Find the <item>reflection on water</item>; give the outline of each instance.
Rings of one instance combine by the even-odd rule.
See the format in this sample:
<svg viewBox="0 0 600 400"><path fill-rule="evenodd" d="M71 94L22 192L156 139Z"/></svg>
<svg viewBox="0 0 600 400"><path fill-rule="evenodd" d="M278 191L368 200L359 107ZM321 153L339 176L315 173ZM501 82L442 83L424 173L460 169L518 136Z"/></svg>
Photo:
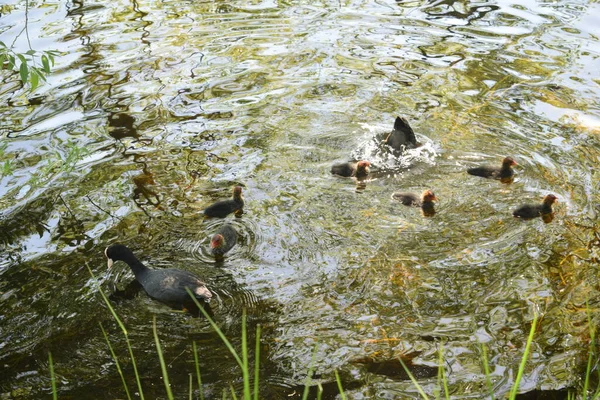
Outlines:
<svg viewBox="0 0 600 400"><path fill-rule="evenodd" d="M192 366L191 341L198 343L205 398L221 398L223 389L241 391L238 366L207 321L171 311L130 286L134 276L126 269L107 272L102 252L109 243L126 243L153 268L180 266L201 276L216 295L210 305L217 323L239 349L242 311L247 310L251 344L257 324L262 324L261 398L299 397L309 368L332 398L338 390L333 373L338 370L349 397L414 398L419 394L397 365L398 356L414 354L409 365L432 397L440 347L452 394L481 398L488 392L479 342L487 345L495 397L505 397L514 378L534 312L543 314L521 390L561 390L578 385L590 335L585 307L597 298L597 243L599 138L598 134L597 21L600 5L583 1L490 3L396 1L294 4L265 2L182 2L89 4L46 1L43 8L29 3L27 32L33 49L62 51L47 82L31 94L22 89L17 76L3 70L0 94L0 296L4 312L0 320L0 362L10 367L0 380L1 396L36 399L49 394L47 352L51 350L59 380L59 397L123 398L123 390L98 322L102 322L119 357L128 358L123 336L97 293L103 289L125 323L140 367L146 398L164 397L152 334L152 319L155 315L176 398L186 398ZM27 6L15 0L1 7L0 39L22 53L30 49L22 31ZM474 160L501 160L507 153L519 161L518 175L510 185L467 176ZM200 211L239 183L244 185L245 208L240 218L203 219ZM553 213L525 223L511 216L518 204L543 192L556 193L562 200ZM394 153L382 143L398 114L406 118L421 146ZM238 243L219 264L208 252L210 237L223 222L234 224L240 235ZM431 214L397 204L390 196L395 191L419 192L430 187L441 200ZM328 172L334 162L366 159L372 164L368 180L337 179ZM125 376L133 382L130 366L125 364Z"/></svg>

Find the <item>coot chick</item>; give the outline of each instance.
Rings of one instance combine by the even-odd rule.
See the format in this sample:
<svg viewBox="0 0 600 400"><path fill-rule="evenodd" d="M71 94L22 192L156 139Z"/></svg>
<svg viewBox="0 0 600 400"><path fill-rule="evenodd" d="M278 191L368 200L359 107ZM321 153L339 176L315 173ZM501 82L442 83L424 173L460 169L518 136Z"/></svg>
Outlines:
<svg viewBox="0 0 600 400"><path fill-rule="evenodd" d="M402 151L408 148L413 148L418 146L416 139L415 134L413 130L408 123L407 120L401 117L397 117L395 121L393 129L383 142L397 151Z"/></svg>
<svg viewBox="0 0 600 400"><path fill-rule="evenodd" d="M517 165L516 161L510 157L505 157L502 162L502 167L483 166L471 168L468 169L467 172L472 175L481 177L501 180L503 183L507 183L511 182L514 175L514 170L510 167Z"/></svg>
<svg viewBox="0 0 600 400"><path fill-rule="evenodd" d="M237 215L241 215L244 205L244 200L242 196L242 190L241 186L235 186L233 190L233 198L229 200L222 200L215 203L204 209L203 212L205 216L210 217L224 218L231 213L235 213Z"/></svg>
<svg viewBox="0 0 600 400"><path fill-rule="evenodd" d="M181 310L184 309L192 312L198 308L186 290L187 287L199 301L208 301L212 298L212 294L203 282L193 274L189 272L173 268L163 269L150 269L137 259L131 250L125 246L120 244L116 244L106 247L105 254L108 259L108 268L112 267L113 262L118 261L124 261L130 267L134 274L136 279L150 297L173 308Z"/></svg>
<svg viewBox="0 0 600 400"><path fill-rule="evenodd" d="M333 165L331 169L331 173L337 175L345 177L355 177L358 179L363 179L367 177L369 173L370 162L368 161L362 160L357 162L350 162L337 164Z"/></svg>
<svg viewBox="0 0 600 400"><path fill-rule="evenodd" d="M545 222L549 222L553 219L546 217L553 214L552 206L558 199L556 195L549 194L544 197L542 204L526 204L521 206L513 211L513 216L519 218L526 219L530 219L542 216Z"/></svg>
<svg viewBox="0 0 600 400"><path fill-rule="evenodd" d="M228 252L237 242L238 234L236 230L232 225L228 224L224 224L218 229L216 234L212 237L210 245L212 255L217 259L222 259L224 254Z"/></svg>
<svg viewBox="0 0 600 400"><path fill-rule="evenodd" d="M399 192L393 193L392 198L401 202L403 205L421 207L422 211L425 216L431 216L435 214L434 204L433 202L438 200L434 193L430 190L425 190L421 195L421 197L413 193L403 192Z"/></svg>

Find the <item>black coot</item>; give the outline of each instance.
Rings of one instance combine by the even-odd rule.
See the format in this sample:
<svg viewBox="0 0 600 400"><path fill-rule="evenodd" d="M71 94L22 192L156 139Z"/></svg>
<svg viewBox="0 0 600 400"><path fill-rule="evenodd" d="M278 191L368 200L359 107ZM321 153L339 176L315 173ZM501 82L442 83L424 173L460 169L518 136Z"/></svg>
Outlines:
<svg viewBox="0 0 600 400"><path fill-rule="evenodd" d="M233 248L237 242L238 234L235 228L230 224L224 224L217 230L216 234L212 237L210 245L212 255L218 259L222 259L224 254Z"/></svg>
<svg viewBox="0 0 600 400"><path fill-rule="evenodd" d="M182 309L192 311L198 309L186 290L187 287L201 303L203 301L208 301L212 298L212 294L203 282L197 277L189 272L173 268L163 269L150 269L137 259L131 250L125 246L120 244L116 244L106 247L105 254L108 259L108 267L111 268L114 261L124 261L130 267L134 274L136 279L150 297L173 308L181 310Z"/></svg>
<svg viewBox="0 0 600 400"><path fill-rule="evenodd" d="M358 179L363 179L367 177L369 173L370 162L368 161L362 160L357 162L351 162L336 164L332 166L331 171L332 174L341 176L346 177L355 177Z"/></svg>
<svg viewBox="0 0 600 400"><path fill-rule="evenodd" d="M513 211L513 216L519 218L526 219L530 219L542 216L545 222L548 222L552 220L552 218L547 218L553 214L552 205L557 201L557 197L553 194L549 194L544 197L542 204L528 204L522 205Z"/></svg>
<svg viewBox="0 0 600 400"><path fill-rule="evenodd" d="M502 167L483 166L471 168L467 170L469 174L486 178L496 179L500 180L505 183L508 183L512 181L514 174L514 170L510 167L517 165L516 161L510 157L505 157L502 162Z"/></svg>
<svg viewBox="0 0 600 400"><path fill-rule="evenodd" d="M403 151L408 148L413 148L419 145L416 140L415 134L413 130L408 123L407 120L401 117L397 117L395 121L393 129L383 142L397 151Z"/></svg>
<svg viewBox="0 0 600 400"><path fill-rule="evenodd" d="M403 205L421 207L424 216L431 216L435 214L434 201L438 200L434 193L430 190L425 190L420 197L416 194L407 192L397 192L392 194L392 198L401 202Z"/></svg>
<svg viewBox="0 0 600 400"><path fill-rule="evenodd" d="M210 217L224 218L231 213L235 213L236 215L240 215L242 213L244 205L244 200L242 196L242 189L239 185L233 188L233 198L228 200L222 200L215 203L206 208L203 212L205 216Z"/></svg>

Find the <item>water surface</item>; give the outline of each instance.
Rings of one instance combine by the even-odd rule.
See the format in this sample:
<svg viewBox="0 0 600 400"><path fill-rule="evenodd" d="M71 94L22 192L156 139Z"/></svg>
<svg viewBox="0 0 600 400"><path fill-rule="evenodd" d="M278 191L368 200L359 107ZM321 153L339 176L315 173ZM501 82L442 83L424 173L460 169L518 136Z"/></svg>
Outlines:
<svg viewBox="0 0 600 400"><path fill-rule="evenodd" d="M136 385L123 336L98 292L104 291L127 327L147 398L166 398L152 332L155 317L175 397L187 397L189 374L194 372L191 342L197 342L206 398L221 398L223 390L242 389L240 370L206 320L171 311L130 286L133 275L122 262L108 272L102 251L109 243L124 242L152 268L177 266L200 275L217 294L211 305L216 322L239 349L242 311L247 310L250 332L262 324L261 398L298 397L313 359L314 380L329 385L339 370L349 398L416 398L419 393L393 360L408 359L425 392L435 396L440 348L453 397L482 399L488 392L480 343L487 345L495 397L505 397L513 382L535 312L542 316L520 391L581 388L589 337L586 299L596 321L598 241L593 242L599 209L597 164L600 156L599 5L590 1L394 2L161 1L119 2L49 1L32 4L12 0L1 9L0 40L25 53L29 47L22 31L26 15L33 49L62 51L47 82L32 93L21 87L16 75L3 71L0 93L0 163L5 164L0 182L0 290L3 312L0 319L1 394L7 398L37 399L50 393L48 351L52 351L60 398L125 398L124 390L99 324L106 329L133 391ZM229 197L233 185L243 185L246 205L242 218L228 217L240 232L240 242L222 264L216 265L206 251L211 235L223 221L202 219L201 209L215 200ZM375 140L389 132L397 115L407 117L423 145L397 158L381 151ZM522 202L538 203L549 192L560 197L553 222L515 220L510 212ZM498 164L506 154L520 163L512 185L466 175L466 168L481 164ZM393 191L420 191L430 187L440 199L435 216L428 217L391 199ZM363 157L375 164L373 178L358 189L354 180L330 176L331 164Z"/></svg>

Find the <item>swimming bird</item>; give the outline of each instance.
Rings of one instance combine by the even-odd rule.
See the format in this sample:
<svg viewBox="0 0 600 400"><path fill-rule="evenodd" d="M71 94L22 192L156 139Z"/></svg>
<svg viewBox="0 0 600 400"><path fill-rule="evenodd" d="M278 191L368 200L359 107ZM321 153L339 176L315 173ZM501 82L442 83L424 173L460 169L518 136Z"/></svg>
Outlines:
<svg viewBox="0 0 600 400"><path fill-rule="evenodd" d="M471 175L500 180L505 183L509 183L512 179L514 175L514 170L510 167L518 165L514 159L510 157L505 157L502 162L502 167L484 166L470 168L466 171Z"/></svg>
<svg viewBox="0 0 600 400"><path fill-rule="evenodd" d="M362 160L357 162L349 162L337 164L333 165L331 169L331 173L337 175L345 177L355 177L358 179L363 179L367 177L369 173L370 161Z"/></svg>
<svg viewBox="0 0 600 400"><path fill-rule="evenodd" d="M407 120L401 117L397 117L395 121L393 129L384 140L384 143L391 147L397 151L403 151L408 148L413 148L419 145L416 140L415 134L413 130L408 123Z"/></svg>
<svg viewBox="0 0 600 400"><path fill-rule="evenodd" d="M233 248L237 242L238 236L237 230L230 224L224 224L218 229L216 233L211 239L210 247L212 255L217 259L222 259L224 254Z"/></svg>
<svg viewBox="0 0 600 400"><path fill-rule="evenodd" d="M154 299L175 309L194 311L197 307L186 290L187 287L198 301L210 301L212 294L205 284L198 277L191 273L186 271L174 268L162 269L151 269L140 262L129 248L121 244L115 244L108 246L105 250L105 254L108 260L108 268L111 268L115 261L123 261L130 267L136 278L150 298Z"/></svg>
<svg viewBox="0 0 600 400"><path fill-rule="evenodd" d="M416 194L407 192L396 192L392 194L392 198L401 202L403 205L421 207L424 216L431 216L435 214L434 204L433 202L438 200L434 193L430 190L424 190L420 197Z"/></svg>
<svg viewBox="0 0 600 400"><path fill-rule="evenodd" d="M542 216L545 222L551 221L551 218L543 217L553 214L552 206L558 199L554 194L549 194L544 197L542 204L526 204L522 205L513 211L513 216L519 218L526 219L530 219Z"/></svg>
<svg viewBox="0 0 600 400"><path fill-rule="evenodd" d="M209 206L203 210L204 215L208 217L212 217L223 218L232 213L239 215L243 212L244 202L242 195L242 186L235 186L233 190L233 198L228 200L222 200L215 203Z"/></svg>

